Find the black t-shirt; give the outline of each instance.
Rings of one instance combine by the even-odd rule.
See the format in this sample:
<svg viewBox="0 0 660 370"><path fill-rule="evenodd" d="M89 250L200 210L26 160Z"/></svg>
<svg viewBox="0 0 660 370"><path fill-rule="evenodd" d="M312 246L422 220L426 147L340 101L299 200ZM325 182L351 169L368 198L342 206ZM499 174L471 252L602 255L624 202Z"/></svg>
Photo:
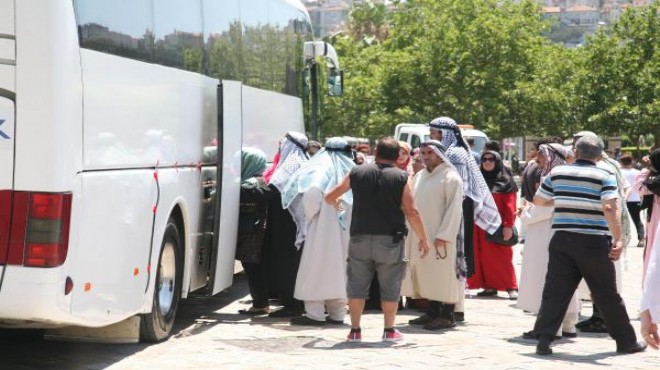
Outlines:
<svg viewBox="0 0 660 370"><path fill-rule="evenodd" d="M350 173L350 183L354 198L350 234L355 235L367 234L372 235L390 235L394 232L405 229L405 216L402 210L402 196L408 177L405 172L391 165L374 163L354 167Z"/></svg>

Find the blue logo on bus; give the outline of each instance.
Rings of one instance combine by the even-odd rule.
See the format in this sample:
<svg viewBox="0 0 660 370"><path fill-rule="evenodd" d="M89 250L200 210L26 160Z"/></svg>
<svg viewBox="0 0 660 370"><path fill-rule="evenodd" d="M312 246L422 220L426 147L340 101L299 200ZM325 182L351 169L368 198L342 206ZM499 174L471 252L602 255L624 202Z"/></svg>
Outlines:
<svg viewBox="0 0 660 370"><path fill-rule="evenodd" d="M5 139L10 139L10 136L9 136L2 131L0 127L0 137L0 138ZM6 121L2 119L1 119L0 120L0 126Z"/></svg>

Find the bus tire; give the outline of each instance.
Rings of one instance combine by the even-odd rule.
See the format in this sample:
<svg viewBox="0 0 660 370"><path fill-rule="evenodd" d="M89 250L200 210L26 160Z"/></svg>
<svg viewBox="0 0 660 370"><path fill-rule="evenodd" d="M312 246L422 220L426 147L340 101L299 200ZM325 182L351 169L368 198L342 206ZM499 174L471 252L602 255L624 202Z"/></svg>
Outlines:
<svg viewBox="0 0 660 370"><path fill-rule="evenodd" d="M182 261L181 255L182 245L179 231L174 219L170 218L165 229L155 279L155 284L152 309L150 313L141 315L140 328L140 340L147 342L158 342L167 338L171 333L174 323L179 299L181 295L182 273Z"/></svg>

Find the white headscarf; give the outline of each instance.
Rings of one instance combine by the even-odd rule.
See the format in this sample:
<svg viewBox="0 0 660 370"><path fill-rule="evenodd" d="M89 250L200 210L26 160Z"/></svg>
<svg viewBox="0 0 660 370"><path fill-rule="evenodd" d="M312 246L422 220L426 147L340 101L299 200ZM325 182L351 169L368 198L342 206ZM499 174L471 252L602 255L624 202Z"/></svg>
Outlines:
<svg viewBox="0 0 660 370"><path fill-rule="evenodd" d="M355 165L352 158L350 147L345 139L339 138L331 138L326 141L325 147L318 152L303 166L292 176L285 189L282 193L282 205L293 213L291 206L293 203L300 200L305 192L312 188L316 188L325 193L339 183L344 177ZM299 230L305 231L306 227L306 222L303 211L299 215L297 211L294 217ZM344 202L351 204L353 200L351 190L342 197ZM338 213L338 220L342 228L347 228L344 219L344 212ZM305 235L300 235L303 239Z"/></svg>

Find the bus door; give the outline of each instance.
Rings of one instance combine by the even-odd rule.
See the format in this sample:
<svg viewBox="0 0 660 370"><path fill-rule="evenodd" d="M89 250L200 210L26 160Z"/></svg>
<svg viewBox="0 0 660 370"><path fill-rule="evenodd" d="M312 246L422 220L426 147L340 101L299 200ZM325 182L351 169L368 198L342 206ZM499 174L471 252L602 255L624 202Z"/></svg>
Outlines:
<svg viewBox="0 0 660 370"><path fill-rule="evenodd" d="M8 91L3 89L0 85L0 289L4 278L4 269L6 264L19 256L22 263L22 245L18 256L11 254L9 246L11 226L12 212L14 160L14 132L15 114L14 103Z"/></svg>
<svg viewBox="0 0 660 370"><path fill-rule="evenodd" d="M218 88L217 96L218 118L218 148L216 186L217 202L214 225L213 245L208 294L213 295L231 286L233 280L235 252L239 210L242 137L242 83L234 81L222 81Z"/></svg>

